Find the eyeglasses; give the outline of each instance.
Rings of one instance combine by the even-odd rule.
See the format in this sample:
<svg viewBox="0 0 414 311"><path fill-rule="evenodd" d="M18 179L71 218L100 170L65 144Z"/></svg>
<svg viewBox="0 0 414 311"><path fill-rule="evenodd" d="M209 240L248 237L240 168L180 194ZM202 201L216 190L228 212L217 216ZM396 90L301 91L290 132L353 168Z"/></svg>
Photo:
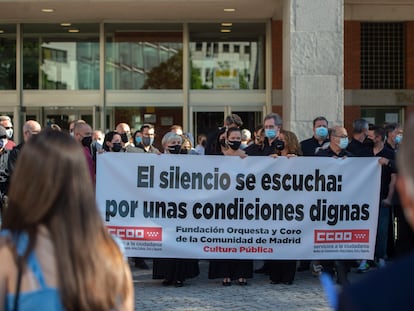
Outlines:
<svg viewBox="0 0 414 311"><path fill-rule="evenodd" d="M13 129L13 127L5 127L5 129Z"/></svg>

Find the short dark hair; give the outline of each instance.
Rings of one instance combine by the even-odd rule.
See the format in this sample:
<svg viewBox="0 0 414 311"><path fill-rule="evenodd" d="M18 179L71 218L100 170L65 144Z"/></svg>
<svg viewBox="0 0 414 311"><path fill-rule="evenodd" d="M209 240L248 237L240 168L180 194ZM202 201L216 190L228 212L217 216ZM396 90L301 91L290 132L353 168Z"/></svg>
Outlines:
<svg viewBox="0 0 414 311"><path fill-rule="evenodd" d="M243 125L243 122L240 117L236 114L231 114L225 118L225 123L227 126L232 124L236 124L239 128L240 127Z"/></svg>
<svg viewBox="0 0 414 311"><path fill-rule="evenodd" d="M327 124L328 126L328 121L325 117L321 116L316 117L313 121L313 126L315 127L316 122L319 121L325 121Z"/></svg>
<svg viewBox="0 0 414 311"><path fill-rule="evenodd" d="M279 114L275 113L270 113L265 116L264 121L271 119L273 119L275 124L275 125L282 126L282 119Z"/></svg>
<svg viewBox="0 0 414 311"><path fill-rule="evenodd" d="M141 133L143 130L143 129L147 128L150 129L154 129L154 126L152 124L146 123L148 124L143 124L140 129Z"/></svg>
<svg viewBox="0 0 414 311"><path fill-rule="evenodd" d="M367 120L363 119L357 119L353 121L353 133L354 133L358 134L363 132L364 129L368 129L369 128L369 124Z"/></svg>

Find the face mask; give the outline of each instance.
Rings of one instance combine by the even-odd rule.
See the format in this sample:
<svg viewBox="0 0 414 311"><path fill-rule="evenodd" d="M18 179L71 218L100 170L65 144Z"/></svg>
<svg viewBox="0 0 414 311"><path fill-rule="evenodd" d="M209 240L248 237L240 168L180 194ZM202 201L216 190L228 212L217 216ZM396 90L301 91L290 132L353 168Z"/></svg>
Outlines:
<svg viewBox="0 0 414 311"><path fill-rule="evenodd" d="M11 139L13 135L13 130L11 127L10 129L6 129L6 133L8 138Z"/></svg>
<svg viewBox="0 0 414 311"><path fill-rule="evenodd" d="M90 136L87 136L83 137L81 141L82 145L86 147L90 147L90 146L92 142L92 137Z"/></svg>
<svg viewBox="0 0 414 311"><path fill-rule="evenodd" d="M238 150L240 148L241 142L242 141L228 141L228 145L231 149L236 150Z"/></svg>
<svg viewBox="0 0 414 311"><path fill-rule="evenodd" d="M220 139L219 142L222 147L227 147L226 141L223 137L223 139Z"/></svg>
<svg viewBox="0 0 414 311"><path fill-rule="evenodd" d="M276 137L277 136L276 134L276 130L274 129L265 129L265 136L270 139L272 139Z"/></svg>
<svg viewBox="0 0 414 311"><path fill-rule="evenodd" d="M123 143L127 143L129 140L127 133L122 133L121 135L120 133L121 139L121 140Z"/></svg>
<svg viewBox="0 0 414 311"><path fill-rule="evenodd" d="M180 153L181 145L177 144L179 145L172 145L167 147L167 148L169 152L169 153L174 154L178 154Z"/></svg>
<svg viewBox="0 0 414 311"><path fill-rule="evenodd" d="M339 147L342 149L346 149L348 145L348 138L346 137L344 138L340 138Z"/></svg>
<svg viewBox="0 0 414 311"><path fill-rule="evenodd" d="M397 135L394 140L395 144L400 144L402 140L402 135Z"/></svg>
<svg viewBox="0 0 414 311"><path fill-rule="evenodd" d="M369 148L373 148L375 144L373 140L369 138L366 138L363 142L364 146L368 147Z"/></svg>
<svg viewBox="0 0 414 311"><path fill-rule="evenodd" d="M273 144L275 145L276 150L279 150L280 151L284 149L285 148L285 144L284 141L278 139L277 138Z"/></svg>
<svg viewBox="0 0 414 311"><path fill-rule="evenodd" d="M72 132L74 131L70 132L70 136L74 137L74 132Z"/></svg>
<svg viewBox="0 0 414 311"><path fill-rule="evenodd" d="M137 136L136 138L135 136L135 142L137 145L142 143L142 137L141 136Z"/></svg>
<svg viewBox="0 0 414 311"><path fill-rule="evenodd" d="M142 144L146 146L149 146L153 144L154 138L150 137L142 137Z"/></svg>
<svg viewBox="0 0 414 311"><path fill-rule="evenodd" d="M206 147L206 140L203 140L201 143L202 146L205 147Z"/></svg>
<svg viewBox="0 0 414 311"><path fill-rule="evenodd" d="M122 148L122 144L120 143L113 143L112 151L115 152L120 152Z"/></svg>
<svg viewBox="0 0 414 311"><path fill-rule="evenodd" d="M328 133L328 129L325 127L321 126L315 129L315 131L316 135L321 138L323 138L327 137Z"/></svg>

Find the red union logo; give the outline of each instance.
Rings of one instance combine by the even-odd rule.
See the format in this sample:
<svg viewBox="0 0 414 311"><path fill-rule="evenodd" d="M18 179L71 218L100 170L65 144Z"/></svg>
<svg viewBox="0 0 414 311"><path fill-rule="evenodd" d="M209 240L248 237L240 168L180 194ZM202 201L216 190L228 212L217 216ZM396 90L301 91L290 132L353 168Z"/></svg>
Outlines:
<svg viewBox="0 0 414 311"><path fill-rule="evenodd" d="M107 226L109 233L117 236L123 240L131 240L152 241L162 241L162 227L138 227L116 226Z"/></svg>
<svg viewBox="0 0 414 311"><path fill-rule="evenodd" d="M369 230L353 230L314 230L314 243L369 243Z"/></svg>

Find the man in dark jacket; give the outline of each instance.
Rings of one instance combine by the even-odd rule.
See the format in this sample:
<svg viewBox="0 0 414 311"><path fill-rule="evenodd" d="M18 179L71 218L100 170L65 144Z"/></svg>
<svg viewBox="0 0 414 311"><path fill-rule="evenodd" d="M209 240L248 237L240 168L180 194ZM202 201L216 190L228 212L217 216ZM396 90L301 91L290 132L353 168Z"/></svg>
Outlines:
<svg viewBox="0 0 414 311"><path fill-rule="evenodd" d="M344 288L339 297L338 310L343 311L397 310L402 311L409 310L413 310L414 302L414 283L412 279L414 272L414 252L409 255L389 265L383 269L371 272L363 279L359 282ZM405 216L412 229L414 229L414 167L411 162L414 157L414 115L412 115L404 130L404 140L401 145L397 157L399 172L397 183L397 188L399 193Z"/></svg>

